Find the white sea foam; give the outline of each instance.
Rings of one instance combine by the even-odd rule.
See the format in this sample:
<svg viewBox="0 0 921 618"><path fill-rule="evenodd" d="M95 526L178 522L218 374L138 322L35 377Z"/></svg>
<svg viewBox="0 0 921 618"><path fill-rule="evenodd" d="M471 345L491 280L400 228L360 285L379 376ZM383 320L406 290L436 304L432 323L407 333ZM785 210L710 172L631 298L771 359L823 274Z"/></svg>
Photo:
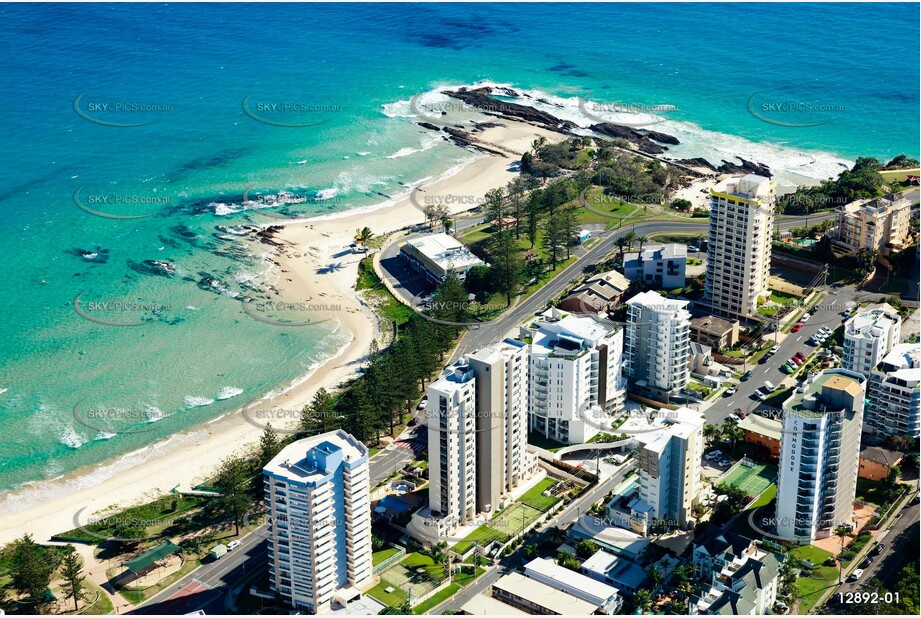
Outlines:
<svg viewBox="0 0 921 618"><path fill-rule="evenodd" d="M339 189L335 187L324 189L317 192L316 198L319 200L325 200L330 199L334 197L339 193Z"/></svg>
<svg viewBox="0 0 921 618"><path fill-rule="evenodd" d="M101 431L93 438L93 441L104 441L113 438L117 434L109 432Z"/></svg>
<svg viewBox="0 0 921 618"><path fill-rule="evenodd" d="M240 212L241 208L237 205L220 202L212 202L207 205L213 208L215 216L224 216Z"/></svg>
<svg viewBox="0 0 921 618"><path fill-rule="evenodd" d="M59 437L59 443L73 449L77 449L84 445L87 441L86 439L79 435L73 427L67 425Z"/></svg>
<svg viewBox="0 0 921 618"><path fill-rule="evenodd" d="M203 407L211 404L215 401L207 397L199 396L184 396L184 403L186 408Z"/></svg>
<svg viewBox="0 0 921 618"><path fill-rule="evenodd" d="M153 423L168 417L169 415L164 412L159 408L155 406L147 406L145 413L147 418L146 423Z"/></svg>
<svg viewBox="0 0 921 618"><path fill-rule="evenodd" d="M228 386L223 388L217 396L217 400L224 400L232 398L237 396L243 393L244 389L236 387Z"/></svg>

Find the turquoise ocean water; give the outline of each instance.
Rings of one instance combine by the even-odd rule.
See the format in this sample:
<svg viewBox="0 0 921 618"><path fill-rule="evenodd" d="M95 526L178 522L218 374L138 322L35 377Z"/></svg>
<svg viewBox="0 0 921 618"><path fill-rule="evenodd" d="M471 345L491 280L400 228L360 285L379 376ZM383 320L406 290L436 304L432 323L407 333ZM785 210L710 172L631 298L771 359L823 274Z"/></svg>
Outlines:
<svg viewBox="0 0 921 618"><path fill-rule="evenodd" d="M278 327L247 318L239 298L263 293L276 277L260 252L233 239L235 226L271 221L266 211L240 208L244 191L265 195L288 189L310 198L282 209L289 214L327 214L385 203L417 182L454 172L475 156L418 127L408 101L416 94L435 104L439 85L505 84L557 115L587 125L576 104L580 96L602 104L668 105L656 128L680 137L674 156L704 156L714 162L737 155L767 164L780 174L831 177L857 156L918 155L918 6L902 4L778 5L314 5L0 5L5 161L0 170L0 255L5 256L5 296L0 349L0 491L111 460L96 479L149 455L150 448L176 448L167 438L293 382L344 344L343 334L328 325L303 329ZM116 428L145 431L121 433L95 430L74 420L74 408L128 410ZM116 328L88 320L74 311L73 300L80 295L83 311L106 321L143 324ZM770 109L774 101L824 106L820 113ZM32 495L0 502L0 509L18 508L43 494L37 485ZM76 205L117 215L154 214L140 219L97 218ZM176 270L168 274L145 260L171 263ZM767 123L751 113L752 106L776 121Z"/></svg>

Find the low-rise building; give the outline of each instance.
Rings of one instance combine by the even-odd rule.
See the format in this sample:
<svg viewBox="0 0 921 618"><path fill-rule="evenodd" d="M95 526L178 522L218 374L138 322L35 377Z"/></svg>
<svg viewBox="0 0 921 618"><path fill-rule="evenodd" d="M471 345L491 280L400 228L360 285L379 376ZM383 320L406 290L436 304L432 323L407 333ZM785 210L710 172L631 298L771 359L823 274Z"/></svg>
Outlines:
<svg viewBox="0 0 921 618"><path fill-rule="evenodd" d="M618 271L612 270L593 276L577 287L559 304L560 309L575 313L585 313L603 315L619 306L630 285L630 281Z"/></svg>
<svg viewBox="0 0 921 618"><path fill-rule="evenodd" d="M547 585L518 573L510 573L502 577L493 584L492 591L492 596L502 602L532 614L555 615L592 615L597 610L597 606Z"/></svg>
<svg viewBox="0 0 921 618"><path fill-rule="evenodd" d="M690 319L690 336L692 341L701 344L706 345L718 351L729 348L739 341L739 321L721 318L708 315Z"/></svg>
<svg viewBox="0 0 921 618"><path fill-rule="evenodd" d="M693 546L692 557L697 576L709 584L704 586L701 595L691 597L690 609L692 614L718 615L723 614L748 615L764 615L770 613L776 601L781 557L761 547L759 543L711 526Z"/></svg>
<svg viewBox="0 0 921 618"><path fill-rule="evenodd" d="M885 255L890 248L899 248L907 241L910 231L910 220L911 200L891 194L874 200L867 199L859 200L838 208L836 237L837 241L854 250L862 249L875 250Z"/></svg>
<svg viewBox="0 0 921 618"><path fill-rule="evenodd" d="M467 247L448 234L440 233L427 235L407 241L400 248L400 254L407 263L415 270L421 273L430 284L437 285L443 281L449 271L453 271L459 279L463 280L470 269L476 266L483 266L487 265L484 261L475 256Z"/></svg>
<svg viewBox="0 0 921 618"><path fill-rule="evenodd" d="M639 280L653 288L672 289L683 288L685 284L687 256L687 247L682 244L649 244L637 252L625 253L623 264L624 274L628 280Z"/></svg>
<svg viewBox="0 0 921 618"><path fill-rule="evenodd" d="M691 374L698 376L706 376L710 375L711 369L714 365L714 361L711 348L709 346L698 343L692 341L689 346L690 350L689 359L689 369Z"/></svg>
<svg viewBox="0 0 921 618"><path fill-rule="evenodd" d="M525 575L531 579L592 604L598 608L599 613L609 614L617 614L624 604L617 588L559 565L549 560L542 558L535 558L524 565Z"/></svg>
<svg viewBox="0 0 921 618"><path fill-rule="evenodd" d="M580 568L583 574L595 580L611 585L626 594L633 595L639 589L645 587L648 577L647 571L632 561L604 550L599 550L588 559L584 561Z"/></svg>
<svg viewBox="0 0 921 618"><path fill-rule="evenodd" d="M759 447L761 459L772 460L780 456L782 425L780 420L765 417L752 413L738 423L738 427L743 430L745 442Z"/></svg>
<svg viewBox="0 0 921 618"><path fill-rule="evenodd" d="M460 610L460 615L468 615L475 616L479 615L488 616L529 615L528 613L491 596L483 594L477 594L469 601L462 606Z"/></svg>
<svg viewBox="0 0 921 618"><path fill-rule="evenodd" d="M881 481L887 478L893 466L898 466L904 457L904 453L897 451L893 451L876 446L869 446L861 450L860 456L858 477L873 481Z"/></svg>

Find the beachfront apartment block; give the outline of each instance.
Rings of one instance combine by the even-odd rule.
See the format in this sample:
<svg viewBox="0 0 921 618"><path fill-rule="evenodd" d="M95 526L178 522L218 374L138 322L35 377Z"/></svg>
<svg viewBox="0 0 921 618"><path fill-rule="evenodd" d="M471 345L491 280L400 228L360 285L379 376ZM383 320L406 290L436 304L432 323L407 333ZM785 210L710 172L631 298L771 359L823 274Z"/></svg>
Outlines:
<svg viewBox="0 0 921 618"><path fill-rule="evenodd" d="M701 486L701 463L704 447L703 435L704 417L694 410L683 407L674 410L662 409L655 414L648 430L639 431L632 436L641 444L637 452L637 468L639 472L639 495L642 505L634 505L633 510L648 518L647 524L668 519L676 525L686 528L692 523L694 507L698 504Z"/></svg>
<svg viewBox="0 0 921 618"><path fill-rule="evenodd" d="M462 359L446 369L441 377L427 387L428 401L426 411L429 464L429 506L417 513L418 525L424 526L432 539L448 534L474 518L477 512L476 495L476 381L473 369Z"/></svg>
<svg viewBox="0 0 921 618"><path fill-rule="evenodd" d="M506 340L468 354L466 358L475 375L476 429L476 503L478 512L491 512L498 508L503 498L536 472L537 460L535 455L527 452L528 354L527 345L521 341Z"/></svg>
<svg viewBox="0 0 921 618"><path fill-rule="evenodd" d="M523 342L509 339L470 353L448 367L440 378L428 386L427 416L429 465L429 505L414 516L411 528L424 541L434 541L469 523L480 514L489 514L500 508L512 492L538 471L537 456L527 451L527 415L528 369L527 345Z"/></svg>
<svg viewBox="0 0 921 618"><path fill-rule="evenodd" d="M776 507L776 533L783 539L805 544L831 535L838 526L851 526L858 474L861 433L867 380L862 374L844 369L828 369L812 377L782 404L781 446Z"/></svg>
<svg viewBox="0 0 921 618"><path fill-rule="evenodd" d="M460 280L464 280L468 271L475 266L483 266L487 265L484 261L474 255L466 246L450 235L443 233L436 233L409 240L400 246L400 254L410 267L422 274L428 283L436 286L446 278L448 272L454 272Z"/></svg>
<svg viewBox="0 0 921 618"><path fill-rule="evenodd" d="M901 343L894 346L883 357L871 373L868 388L868 399L865 411L864 431L872 434L908 436L916 439L921 437L921 344L913 343Z"/></svg>
<svg viewBox="0 0 921 618"><path fill-rule="evenodd" d="M838 208L837 213L837 227L835 235L838 242L853 250L866 249L886 254L890 246L898 249L908 240L910 231L911 200L891 194L881 198L859 200Z"/></svg>
<svg viewBox="0 0 921 618"><path fill-rule="evenodd" d="M632 281L638 280L643 282L652 288L665 289L683 288L685 284L687 257L687 247L682 244L650 244L643 247L638 251L625 254L623 262L623 271L626 278Z"/></svg>
<svg viewBox="0 0 921 618"><path fill-rule="evenodd" d="M873 370L884 355L888 353L901 338L901 319L896 309L890 305L884 304L872 306L860 312L848 320L844 325L842 367L859 373L869 379Z"/></svg>
<svg viewBox="0 0 921 618"><path fill-rule="evenodd" d="M768 179L754 174L729 178L715 185L711 191L705 295L702 304L709 306L711 313L722 316L747 318L755 315L759 300L767 294L770 268L775 196L772 182Z"/></svg>
<svg viewBox="0 0 921 618"><path fill-rule="evenodd" d="M690 379L689 365L690 347L690 314L687 310L688 301L668 299L654 292L648 291L635 296L628 301L628 316L625 330L624 365L631 392L658 401L667 401L687 385Z"/></svg>
<svg viewBox="0 0 921 618"><path fill-rule="evenodd" d="M372 556L369 461L366 446L342 429L296 441L288 445L264 467L265 499L268 512L268 554L270 591L289 607L311 613L324 613L334 600L343 604L356 598L372 579Z"/></svg>
<svg viewBox="0 0 921 618"><path fill-rule="evenodd" d="M626 395L625 380L622 374L623 356L623 330L619 327L607 325L591 317L574 315L552 307L520 328L520 339L528 343L529 425L531 430L548 438L566 444L585 443L601 431L610 427L610 415L623 409Z"/></svg>

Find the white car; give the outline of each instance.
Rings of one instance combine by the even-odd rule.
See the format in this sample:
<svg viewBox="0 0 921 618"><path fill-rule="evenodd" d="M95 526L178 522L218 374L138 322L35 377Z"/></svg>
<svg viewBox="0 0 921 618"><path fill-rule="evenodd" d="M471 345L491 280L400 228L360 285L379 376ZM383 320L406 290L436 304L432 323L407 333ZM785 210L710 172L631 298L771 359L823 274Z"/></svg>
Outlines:
<svg viewBox="0 0 921 618"><path fill-rule="evenodd" d="M241 545L241 542L238 540L234 540L227 543L227 547L228 551L232 551L233 550Z"/></svg>
<svg viewBox="0 0 921 618"><path fill-rule="evenodd" d="M859 568L852 572L848 578L849 581L855 581L859 580L861 576L862 576L864 571L862 571L864 570Z"/></svg>
<svg viewBox="0 0 921 618"><path fill-rule="evenodd" d="M800 321L803 322L807 322L811 316L812 315L808 313L804 313L800 318Z"/></svg>
<svg viewBox="0 0 921 618"><path fill-rule="evenodd" d="M767 399L767 394L761 391L756 391L756 396L759 400L763 401Z"/></svg>

